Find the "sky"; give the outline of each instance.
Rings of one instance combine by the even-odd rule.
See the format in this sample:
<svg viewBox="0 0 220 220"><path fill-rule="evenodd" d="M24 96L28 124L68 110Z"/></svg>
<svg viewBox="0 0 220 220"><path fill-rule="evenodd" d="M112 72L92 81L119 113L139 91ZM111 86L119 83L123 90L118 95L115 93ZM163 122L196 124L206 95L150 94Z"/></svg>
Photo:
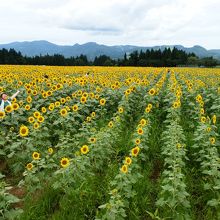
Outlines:
<svg viewBox="0 0 220 220"><path fill-rule="evenodd" d="M130 45L147 46L180 44L187 47L195 45L201 45L208 49L220 49L220 0L119 0L20 0L8 0L0 2L0 26L1 30L0 39L0 44L18 41L23 41L46 40L61 45L72 45L76 43L82 44L88 42L96 42L100 44L113 45Z"/></svg>

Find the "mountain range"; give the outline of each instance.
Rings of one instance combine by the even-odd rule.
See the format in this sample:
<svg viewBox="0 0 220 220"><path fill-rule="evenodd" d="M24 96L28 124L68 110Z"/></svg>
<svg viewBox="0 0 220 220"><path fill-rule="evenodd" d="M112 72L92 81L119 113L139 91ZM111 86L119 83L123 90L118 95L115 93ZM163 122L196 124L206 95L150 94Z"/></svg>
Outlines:
<svg viewBox="0 0 220 220"><path fill-rule="evenodd" d="M42 40L40 41L34 41L14 42L6 44L0 44L0 49L4 48L7 49L14 48L17 52L20 51L24 55L29 56L44 55L49 54L47 55L60 54L66 57L74 56L74 57L78 56L82 54L87 56L89 60L94 60L95 57L101 55L105 55L109 56L113 59L117 59L123 57L125 53L128 54L136 50L140 51L140 49L144 51L148 49L158 50L159 49L163 50L166 48L171 48L171 49L175 47L180 50L180 49L188 53L195 53L199 57L205 57L212 56L215 58L220 60L220 49L216 49L208 50L201 46L197 45L190 47L185 47L181 45L167 45L148 47L128 45L122 45L110 46L94 43L96 42L90 42L83 44L66 45L66 46L54 44L47 41Z"/></svg>

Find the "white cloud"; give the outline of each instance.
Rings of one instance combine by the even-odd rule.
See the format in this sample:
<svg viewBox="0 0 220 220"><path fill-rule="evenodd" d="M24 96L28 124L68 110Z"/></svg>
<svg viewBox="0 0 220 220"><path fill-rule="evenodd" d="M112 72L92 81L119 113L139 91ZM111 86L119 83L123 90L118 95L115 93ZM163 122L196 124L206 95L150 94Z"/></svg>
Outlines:
<svg viewBox="0 0 220 220"><path fill-rule="evenodd" d="M220 30L218 27L220 20L220 2L217 0L159 0L152 1L148 0L120 0L122 1L114 0L51 0L10 0L1 2L0 15L1 34L0 39L0 43L4 43L14 41L33 40L42 39L51 41L55 43L65 44L84 43L90 41L94 41L105 44L132 44L150 46L150 45L173 44L182 44L186 46L191 46L195 44L199 44L209 48L220 48L220 43L218 39L220 36Z"/></svg>

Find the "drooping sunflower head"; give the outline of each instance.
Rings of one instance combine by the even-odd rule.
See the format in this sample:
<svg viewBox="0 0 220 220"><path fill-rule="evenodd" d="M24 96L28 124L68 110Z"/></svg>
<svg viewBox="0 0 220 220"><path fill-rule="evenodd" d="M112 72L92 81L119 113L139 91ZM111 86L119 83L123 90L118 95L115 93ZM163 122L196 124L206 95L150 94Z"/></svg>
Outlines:
<svg viewBox="0 0 220 220"><path fill-rule="evenodd" d="M54 152L53 148L51 147L49 148L48 149L48 153L51 154Z"/></svg>
<svg viewBox="0 0 220 220"><path fill-rule="evenodd" d="M209 139L211 144L214 145L216 140L214 139L216 138L212 137Z"/></svg>
<svg viewBox="0 0 220 220"><path fill-rule="evenodd" d="M217 115L213 115L212 120L213 124L216 124L217 117L215 116Z"/></svg>

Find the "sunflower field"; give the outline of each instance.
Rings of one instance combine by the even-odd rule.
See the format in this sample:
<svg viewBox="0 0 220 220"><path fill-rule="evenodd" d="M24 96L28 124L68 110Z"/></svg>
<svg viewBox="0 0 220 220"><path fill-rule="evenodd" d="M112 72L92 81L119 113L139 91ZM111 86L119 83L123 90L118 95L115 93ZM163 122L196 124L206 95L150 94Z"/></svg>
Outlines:
<svg viewBox="0 0 220 220"><path fill-rule="evenodd" d="M138 219L211 220L220 219L220 144L218 139L220 132L220 69L190 68L169 68L101 67L60 67L38 66L0 66L0 92L5 92L9 97L19 90L19 94L0 114L0 219L49 220L76 219L117 220L126 219L133 220Z"/></svg>

